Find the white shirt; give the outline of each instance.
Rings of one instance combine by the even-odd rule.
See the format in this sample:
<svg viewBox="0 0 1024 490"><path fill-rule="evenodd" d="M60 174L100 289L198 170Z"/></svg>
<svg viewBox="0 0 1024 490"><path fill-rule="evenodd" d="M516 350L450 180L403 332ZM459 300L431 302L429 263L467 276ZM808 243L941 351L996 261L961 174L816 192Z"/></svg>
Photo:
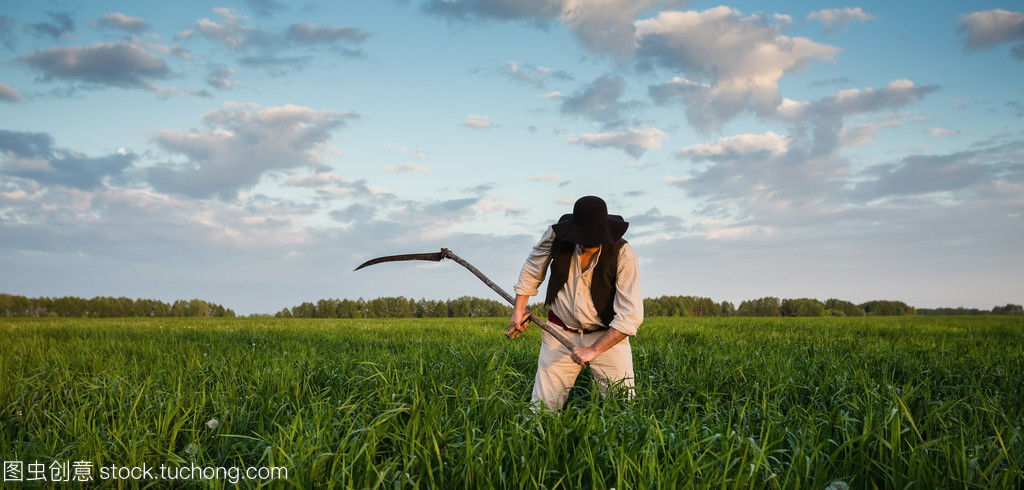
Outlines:
<svg viewBox="0 0 1024 490"><path fill-rule="evenodd" d="M581 270L580 257L583 247L577 245L572 256L568 280L563 288L557 294L551 309L570 329L592 330L603 326L590 294L590 288L594 271L601 253L610 247L603 246L594 256L586 270ZM615 315L609 327L629 336L634 336L643 320L643 301L638 276L638 262L634 249L626 242L619 251L616 275L616 292L613 305ZM549 226L527 258L514 289L517 295L536 296L540 285L543 281L552 258L551 250L555 237L553 229Z"/></svg>

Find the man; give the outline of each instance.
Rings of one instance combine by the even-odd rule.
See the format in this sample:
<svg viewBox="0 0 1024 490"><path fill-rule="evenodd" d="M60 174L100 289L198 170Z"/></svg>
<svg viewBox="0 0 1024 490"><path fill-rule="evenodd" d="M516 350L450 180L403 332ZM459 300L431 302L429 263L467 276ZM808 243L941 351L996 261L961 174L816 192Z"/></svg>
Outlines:
<svg viewBox="0 0 1024 490"><path fill-rule="evenodd" d="M576 201L572 214L567 214L546 230L527 258L515 287L516 301L509 327L517 327L514 336L526 330L528 323L526 308L530 297L536 295L549 267L551 271L545 302L549 309L548 322L563 328L576 347L570 351L547 332L543 332L532 398L534 406L560 411L583 365L589 364L602 395L607 396L612 388L626 390L628 397L633 395L634 376L629 338L634 336L643 319L643 308L635 250L622 238L628 226L621 216L608 214L606 203L600 197L586 196Z"/></svg>

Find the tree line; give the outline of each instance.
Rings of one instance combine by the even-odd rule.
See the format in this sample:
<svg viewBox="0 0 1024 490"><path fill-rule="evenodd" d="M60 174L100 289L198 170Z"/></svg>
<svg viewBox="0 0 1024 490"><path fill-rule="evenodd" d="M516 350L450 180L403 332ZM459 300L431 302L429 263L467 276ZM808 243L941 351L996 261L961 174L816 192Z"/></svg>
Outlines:
<svg viewBox="0 0 1024 490"><path fill-rule="evenodd" d="M951 308L917 309L917 315L940 315L944 316L959 315L1024 315L1024 305L1008 304L1004 306L996 306L990 310L981 310L974 308L967 309L963 307Z"/></svg>
<svg viewBox="0 0 1024 490"><path fill-rule="evenodd" d="M767 297L743 301L738 306L726 301L716 302L710 298L693 296L663 296L643 299L645 316L713 317L726 316L755 317L803 317L828 316L847 317L925 315L1023 315L1024 307L1014 304L993 307L991 311L961 308L916 309L901 301L879 300L858 304L833 298L823 301L808 298L786 299ZM252 315L291 318L422 318L503 317L511 315L511 307L499 301L466 296L447 300L412 299L401 296L370 299L322 299L283 309L275 314ZM235 317L235 312L218 304L198 299L175 301L169 304L159 300L104 297L85 299L74 297L50 298L31 298L0 293L0 316L39 317ZM547 308L541 304L532 304L529 308L541 317L546 316Z"/></svg>
<svg viewBox="0 0 1024 490"><path fill-rule="evenodd" d="M429 300L425 299L415 300L401 296L377 298L367 301L361 298L357 300L341 299L320 299L316 303L306 302L291 308L284 308L273 316L285 318L441 318L464 317L499 317L511 315L511 306L494 300L465 296L452 300Z"/></svg>
<svg viewBox="0 0 1024 490"><path fill-rule="evenodd" d="M89 299L74 297L51 298L47 297L32 298L0 293L0 316L15 317L95 317L104 318L127 317L236 317L235 312L218 304L199 299L177 300L171 303L150 299L134 299L123 297L96 297Z"/></svg>
<svg viewBox="0 0 1024 490"><path fill-rule="evenodd" d="M727 301L717 303L709 298L686 296L662 296L657 299L644 299L645 316L713 316L766 317L810 317L833 316L841 317L886 316L903 316L916 314L916 309L900 301L877 300L859 304L833 298L823 302L816 299L805 298L789 299L780 299L776 297L766 297L743 301L737 307Z"/></svg>
<svg viewBox="0 0 1024 490"><path fill-rule="evenodd" d="M858 304L833 298L823 301L808 298L786 299L767 297L744 301L737 306L727 301L717 302L708 297L685 296L663 296L643 299L645 317L671 316L694 317L738 316L745 317L797 317L834 316L838 317L901 316L921 314L962 314L966 311L977 312L963 309L919 310L900 301L878 300ZM321 299L315 303L307 302L295 307L282 309L274 317L305 318L422 318L511 316L511 307L499 301L469 297L443 301L421 299L416 300L400 296L379 298L371 300ZM1021 306L1011 304L1004 307L994 307L991 312L971 313L966 314L990 314L1001 315L1024 314ZM529 306L532 311L543 318L547 313L546 306L538 303Z"/></svg>

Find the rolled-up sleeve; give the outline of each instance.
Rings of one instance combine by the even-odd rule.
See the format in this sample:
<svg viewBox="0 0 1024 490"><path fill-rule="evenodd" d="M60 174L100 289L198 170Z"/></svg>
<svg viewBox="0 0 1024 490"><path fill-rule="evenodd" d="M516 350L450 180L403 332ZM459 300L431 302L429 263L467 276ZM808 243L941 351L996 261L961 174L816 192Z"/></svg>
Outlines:
<svg viewBox="0 0 1024 490"><path fill-rule="evenodd" d="M516 295L533 296L537 295L539 286L543 281L545 277L547 269L552 259L551 250L555 235L550 225L545 231L540 240L533 248L521 270L519 277L514 289Z"/></svg>
<svg viewBox="0 0 1024 490"><path fill-rule="evenodd" d="M609 327L629 336L635 336L640 325L643 321L644 314L642 294L638 274L638 261L635 251L630 244L626 243L620 249L618 259L616 281L616 294L614 300L614 307L615 315Z"/></svg>

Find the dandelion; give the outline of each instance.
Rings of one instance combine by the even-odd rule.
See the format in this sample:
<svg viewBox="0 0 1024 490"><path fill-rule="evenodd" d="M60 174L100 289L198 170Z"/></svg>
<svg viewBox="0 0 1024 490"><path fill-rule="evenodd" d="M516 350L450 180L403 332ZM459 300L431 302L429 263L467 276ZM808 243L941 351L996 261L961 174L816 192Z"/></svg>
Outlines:
<svg viewBox="0 0 1024 490"><path fill-rule="evenodd" d="M837 480L838 481L834 481L827 486L826 486L824 490L849 490L849 485L845 482Z"/></svg>
<svg viewBox="0 0 1024 490"><path fill-rule="evenodd" d="M206 424L210 429L215 429L219 426L219 421L215 418L211 418Z"/></svg>
<svg viewBox="0 0 1024 490"><path fill-rule="evenodd" d="M188 455L193 455L198 453L199 449L199 447L197 443L193 442L186 447L185 452Z"/></svg>

